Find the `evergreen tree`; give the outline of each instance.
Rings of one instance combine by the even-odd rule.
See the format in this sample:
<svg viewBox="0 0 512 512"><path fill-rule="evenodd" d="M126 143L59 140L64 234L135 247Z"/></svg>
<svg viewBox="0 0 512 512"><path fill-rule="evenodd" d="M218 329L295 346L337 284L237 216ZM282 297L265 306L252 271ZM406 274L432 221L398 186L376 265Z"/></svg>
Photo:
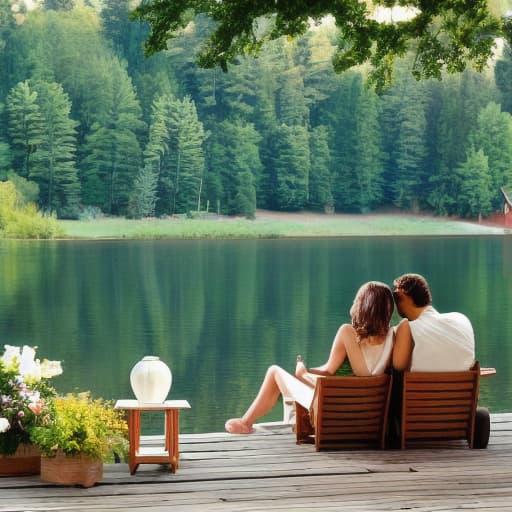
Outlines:
<svg viewBox="0 0 512 512"><path fill-rule="evenodd" d="M144 125L141 120L141 110L132 84L124 69L116 65L111 71L112 78L108 92L110 100L109 108L98 115L98 120L91 126L91 132L87 135L84 150L85 156L82 163L83 173L82 177L84 202L101 208L105 211L112 214L119 214L125 212L133 182L140 167L142 153L137 137L137 133Z"/></svg>
<svg viewBox="0 0 512 512"><path fill-rule="evenodd" d="M277 112L279 122L291 126L295 125L308 127L309 123L309 109L307 109L304 86L304 70L302 66L295 66L290 55L288 58L288 67L285 72L281 75L281 85L278 91L277 102L278 107Z"/></svg>
<svg viewBox="0 0 512 512"><path fill-rule="evenodd" d="M490 191L492 199L492 207L495 211L501 209L502 203L502 196L500 192L500 188L512 185L512 116L507 112L502 112L500 107L497 103L491 102L480 111L474 131L470 133L469 140L473 147L478 149L482 149L488 160L488 165L490 176Z"/></svg>
<svg viewBox="0 0 512 512"><path fill-rule="evenodd" d="M0 181L5 181L7 178L7 173L11 170L12 166L11 153L11 149L8 143L4 141L0 140Z"/></svg>
<svg viewBox="0 0 512 512"><path fill-rule="evenodd" d="M170 151L174 157L173 182L174 188L172 213L177 212L187 212L200 209L201 195L204 176L205 163L203 146L207 135L204 130L203 125L198 118L195 104L188 96L181 101L175 102L169 126L170 136Z"/></svg>
<svg viewBox="0 0 512 512"><path fill-rule="evenodd" d="M473 147L469 148L466 161L459 166L456 171L455 176L459 190L457 201L458 212L461 216L474 217L489 214L491 210L490 177L489 172L488 159L482 150L475 151Z"/></svg>
<svg viewBox="0 0 512 512"><path fill-rule="evenodd" d="M393 199L394 204L401 208L411 208L417 211L423 199L422 191L426 178L424 171L426 152L425 140L426 134L425 100L423 83L414 82L407 74L407 80L402 81L397 90L400 102L396 120L397 128L397 136L392 160L396 175L392 181Z"/></svg>
<svg viewBox="0 0 512 512"><path fill-rule="evenodd" d="M157 215L183 213L198 209L200 204L204 173L204 163L203 144L206 138L202 123L199 121L195 105L191 99L187 97L180 101L170 96L166 95L157 97L154 102L148 143L145 152L145 161L152 164L158 175L158 194Z"/></svg>
<svg viewBox="0 0 512 512"><path fill-rule="evenodd" d="M322 115L321 110L323 104L332 94L336 88L339 78L334 71L332 67L332 57L334 50L335 33L330 27L321 27L308 33L302 40L307 42L306 54L306 58L303 63L304 73L304 92L310 112L311 124L314 126L327 123Z"/></svg>
<svg viewBox="0 0 512 512"><path fill-rule="evenodd" d="M336 209L341 210L359 212L365 212L379 204L383 197L383 163L377 105L378 99L374 92L364 86L361 74L352 74L341 82L335 100L341 104L335 111L338 116L333 132L335 137L330 145L333 149L333 168L332 172L333 182L333 194L335 198Z"/></svg>
<svg viewBox="0 0 512 512"><path fill-rule="evenodd" d="M30 11L26 20L16 32L13 51L16 51L16 74L23 77L30 76L34 79L60 83L72 102L72 118L78 120L78 144L83 144L86 136L89 132L93 123L99 123L112 106L112 82L118 79L118 68L122 66L120 59L116 57L102 34L99 15L91 8L80 7L69 11L42 11L38 10Z"/></svg>
<svg viewBox="0 0 512 512"><path fill-rule="evenodd" d="M504 49L503 57L497 61L494 69L495 73L495 78L496 84L501 93L501 101L502 109L512 115L512 50L509 45Z"/></svg>
<svg viewBox="0 0 512 512"><path fill-rule="evenodd" d="M357 185L355 176L356 170L356 164L355 149L357 133L356 106L358 97L361 93L362 79L360 75L355 73L346 73L340 77L338 85L331 97L325 103L323 110L323 117L330 128L330 137L329 146L331 150L331 166L332 190L336 211L358 211L359 206L358 202Z"/></svg>
<svg viewBox="0 0 512 512"><path fill-rule="evenodd" d="M255 181L261 170L261 164L258 145L260 138L253 125L236 122L224 121L218 125L218 130L212 134L209 144L208 158L209 164L207 178L208 199L215 204L219 201L221 206L221 212L228 214L241 214L249 218L254 218L256 206L256 194Z"/></svg>
<svg viewBox="0 0 512 512"><path fill-rule="evenodd" d="M130 196L129 207L129 212L131 216L137 218L154 216L157 197L157 191L158 177L151 167L151 165L147 165L141 169L135 179L132 192Z"/></svg>
<svg viewBox="0 0 512 512"><path fill-rule="evenodd" d="M333 208L333 197L331 188L330 165L330 152L328 142L329 134L326 126L317 126L310 132L310 155L311 161L309 183L309 204L312 208L317 210L328 211Z"/></svg>
<svg viewBox="0 0 512 512"><path fill-rule="evenodd" d="M288 126L283 124L277 128L273 135L273 156L270 162L272 167L266 171L272 176L273 190L273 201L275 209L292 211L302 209L307 205L309 198L309 176L310 166L309 135L305 127L299 126Z"/></svg>
<svg viewBox="0 0 512 512"><path fill-rule="evenodd" d="M42 208L48 211L56 211L60 217L76 217L80 198L80 186L75 165L76 139L76 129L77 123L70 118L71 104L67 95L60 84L43 82L39 82L34 85L34 89L37 93L37 102L39 106L42 119L42 137L34 156L34 163L29 176L38 183L40 191L39 201Z"/></svg>
<svg viewBox="0 0 512 512"><path fill-rule="evenodd" d="M29 176L32 168L34 155L43 138L43 122L40 108L37 102L37 92L33 91L30 86L28 80L17 84L10 92L7 98L8 130L11 145L13 152L13 168L17 173L26 178Z"/></svg>
<svg viewBox="0 0 512 512"><path fill-rule="evenodd" d="M476 124L480 109L496 98L497 92L487 77L470 71L465 71L460 77L448 77L442 84L441 106L437 129L437 150L439 154L439 167L430 177L432 189L428 200L437 214L454 214L457 210L457 192L453 178L453 173L466 158L466 150L468 143L469 132Z"/></svg>
<svg viewBox="0 0 512 512"><path fill-rule="evenodd" d="M256 192L254 182L254 176L251 171L246 170L240 172L238 175L238 188L234 200L237 207L238 213L243 215L249 219L255 219L256 203Z"/></svg>
<svg viewBox="0 0 512 512"><path fill-rule="evenodd" d="M367 88L363 88L357 100L355 113L356 119L356 143L354 149L356 160L355 177L355 188L357 207L360 212L367 212L381 203L383 196L383 163L377 105L378 98L373 90Z"/></svg>
<svg viewBox="0 0 512 512"><path fill-rule="evenodd" d="M145 62L143 50L143 45L149 31L147 23L134 22L130 19L130 15L132 4L131 0L104 0L101 12L101 18L105 36L106 38L111 40L116 51L119 55L127 61L129 70L133 73L137 72L141 73L147 71L147 67L152 67L152 62ZM156 55L151 61L157 60L161 62L163 59Z"/></svg>
<svg viewBox="0 0 512 512"><path fill-rule="evenodd" d="M11 49L13 41L12 35L16 29L15 19L13 15L11 0L0 0L0 73L2 77L0 81L0 97L3 101L11 86L12 62L13 53ZM1 128L0 133L2 133Z"/></svg>

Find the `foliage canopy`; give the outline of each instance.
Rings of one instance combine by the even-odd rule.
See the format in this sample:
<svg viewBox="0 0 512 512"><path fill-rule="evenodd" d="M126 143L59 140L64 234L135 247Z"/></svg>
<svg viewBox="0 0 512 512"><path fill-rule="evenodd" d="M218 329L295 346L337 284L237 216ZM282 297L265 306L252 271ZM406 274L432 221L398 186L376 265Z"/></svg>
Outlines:
<svg viewBox="0 0 512 512"><path fill-rule="evenodd" d="M433 77L440 78L443 68L450 72L461 72L470 63L480 70L485 66L493 51L496 36L512 40L512 17L502 17L492 12L488 0L376 0L372 1L350 0L319 0L312 2L301 0L247 0L229 1L207 0L143 0L133 13L133 17L148 22L151 28L146 44L146 52L150 54L166 49L168 39L177 35L196 15L205 14L217 23L197 54L199 66L210 68L219 65L224 69L240 54L257 54L265 42L283 36L294 37L305 33L312 24L320 25L330 15L339 30L339 37L333 63L335 70L341 72L369 61L373 67L371 74L374 83L381 88L390 82L394 58L403 56L411 49L415 54L412 72L417 79Z"/></svg>

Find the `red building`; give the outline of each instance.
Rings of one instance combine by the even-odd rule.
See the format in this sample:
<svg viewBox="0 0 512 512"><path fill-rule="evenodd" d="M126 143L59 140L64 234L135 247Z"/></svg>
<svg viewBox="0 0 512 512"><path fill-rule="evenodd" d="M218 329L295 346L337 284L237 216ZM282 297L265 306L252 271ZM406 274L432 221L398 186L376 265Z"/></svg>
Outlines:
<svg viewBox="0 0 512 512"><path fill-rule="evenodd" d="M504 219L504 223L505 227L510 228L508 227L512 228L512 202L508 196L504 188L502 187L501 186L501 191L504 197L504 204L503 209Z"/></svg>

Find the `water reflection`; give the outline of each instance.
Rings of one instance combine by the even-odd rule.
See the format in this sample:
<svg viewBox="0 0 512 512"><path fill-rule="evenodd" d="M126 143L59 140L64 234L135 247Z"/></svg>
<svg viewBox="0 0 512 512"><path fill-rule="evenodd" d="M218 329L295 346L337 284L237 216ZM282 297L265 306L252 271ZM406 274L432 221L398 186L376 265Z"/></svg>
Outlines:
<svg viewBox="0 0 512 512"><path fill-rule="evenodd" d="M292 370L296 353L302 353L311 366L324 362L338 324L348 321L351 301L361 282L374 279L390 282L396 275L410 271L424 273L431 283L435 305L440 311L463 310L473 321L477 339L477 354L483 366L496 366L498 375L482 383L481 402L496 412L510 410L512 381L509 369L512 360L511 237L417 238L385 238L363 239L231 241L142 241L92 242L4 241L0 243L0 343L38 345L40 356L63 360L65 372L56 382L60 391L91 389L94 395L110 398L130 397L129 371L143 355L158 354L173 370L172 398L188 398L193 408L181 416L184 432L222 430L224 419L242 413L255 393L268 364L276 363ZM278 419L281 413L278 409L268 419Z"/></svg>

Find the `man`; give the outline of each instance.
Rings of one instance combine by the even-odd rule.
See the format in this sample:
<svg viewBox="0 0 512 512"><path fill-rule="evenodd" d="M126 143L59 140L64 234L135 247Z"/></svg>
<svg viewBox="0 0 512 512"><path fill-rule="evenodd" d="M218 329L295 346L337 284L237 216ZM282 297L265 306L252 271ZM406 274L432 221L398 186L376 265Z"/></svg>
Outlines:
<svg viewBox="0 0 512 512"><path fill-rule="evenodd" d="M393 294L399 314L404 318L396 330L396 339L393 354L393 368L398 371L408 370L415 371L457 371L468 370L473 366L475 359L475 346L473 329L469 320L466 316L460 313L450 313L440 314L432 306L432 297L427 281L419 274L405 274L394 280L393 287Z"/></svg>
<svg viewBox="0 0 512 512"><path fill-rule="evenodd" d="M393 293L398 312L405 319L397 326L393 358L394 378L389 415L388 434L388 442L391 447L399 447L403 388L402 375L403 370L420 371L464 371L470 369L475 361L475 346L473 328L468 318L460 313L450 313L440 314L432 306L432 297L427 281L419 274L405 274L394 280ZM488 445L490 430L490 416L487 408L477 407L475 419L474 448L484 448ZM490 376L494 373L493 369L487 369Z"/></svg>

